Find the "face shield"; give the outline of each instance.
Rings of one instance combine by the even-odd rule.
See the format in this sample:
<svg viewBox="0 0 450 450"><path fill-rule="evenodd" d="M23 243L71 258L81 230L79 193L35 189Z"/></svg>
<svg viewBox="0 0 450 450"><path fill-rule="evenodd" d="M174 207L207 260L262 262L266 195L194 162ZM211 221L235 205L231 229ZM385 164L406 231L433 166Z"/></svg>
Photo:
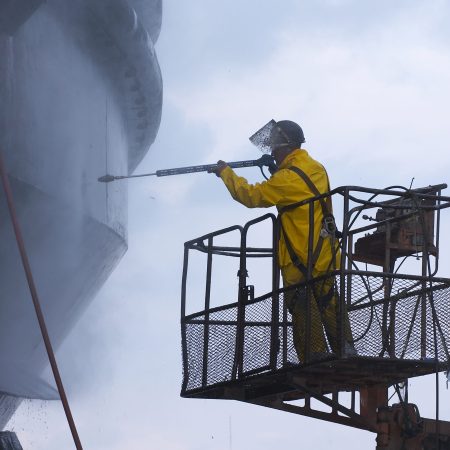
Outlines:
<svg viewBox="0 0 450 450"><path fill-rule="evenodd" d="M267 154L271 154L274 149L282 147L287 147L291 145L289 142L289 138L276 121L272 119L260 129L249 138L250 142L260 149L263 153Z"/></svg>

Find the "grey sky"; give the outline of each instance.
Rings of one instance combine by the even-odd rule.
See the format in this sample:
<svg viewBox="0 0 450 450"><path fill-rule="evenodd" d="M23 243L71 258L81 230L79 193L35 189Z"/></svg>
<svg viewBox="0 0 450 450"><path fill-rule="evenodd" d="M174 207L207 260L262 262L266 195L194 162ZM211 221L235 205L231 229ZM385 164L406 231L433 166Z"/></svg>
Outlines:
<svg viewBox="0 0 450 450"><path fill-rule="evenodd" d="M271 118L296 120L304 126L307 150L327 167L333 186L352 184L381 187L393 184L408 185L414 176L416 186L449 181L450 158L448 150L450 99L450 43L448 27L450 8L447 1L359 1L353 0L212 2L205 0L186 2L164 0L162 32L156 47L164 79L163 118L158 138L137 172L222 160L253 159L259 155L248 141L248 136ZM233 450L271 450L279 448L351 449L375 448L374 434L235 402L180 399L181 361L179 322L180 286L183 242L207 232L248 220L265 211L248 210L232 201L220 181L211 175L201 174L168 178L132 180L129 184L129 251L58 354L61 369L82 441L86 449L107 450L120 449L221 450L230 448L230 419ZM25 448L57 450L73 447L60 403L25 402L10 425L17 430ZM433 418L433 379L412 382L417 397L426 401L421 413ZM450 418L449 393L442 389L441 416ZM442 254L441 276L450 274L448 255ZM254 181L259 180L259 170L250 169L240 172Z"/></svg>

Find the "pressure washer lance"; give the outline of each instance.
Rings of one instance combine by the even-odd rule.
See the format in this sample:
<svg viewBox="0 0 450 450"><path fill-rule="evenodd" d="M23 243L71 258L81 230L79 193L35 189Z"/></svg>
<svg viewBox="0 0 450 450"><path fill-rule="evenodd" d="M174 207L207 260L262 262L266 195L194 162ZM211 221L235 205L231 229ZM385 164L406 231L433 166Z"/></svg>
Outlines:
<svg viewBox="0 0 450 450"><path fill-rule="evenodd" d="M156 172L152 173L124 176L115 176L107 174L97 179L99 180L97 181L107 183L116 180L130 178L134 178L152 176L162 177L165 176L185 174L191 173L202 172L213 170L217 167L217 164L209 164L207 165L200 165L177 168L158 170ZM228 166L232 168L259 167L267 166L272 174L277 170L273 157L265 153L262 157L256 160L250 160L231 162L227 163Z"/></svg>

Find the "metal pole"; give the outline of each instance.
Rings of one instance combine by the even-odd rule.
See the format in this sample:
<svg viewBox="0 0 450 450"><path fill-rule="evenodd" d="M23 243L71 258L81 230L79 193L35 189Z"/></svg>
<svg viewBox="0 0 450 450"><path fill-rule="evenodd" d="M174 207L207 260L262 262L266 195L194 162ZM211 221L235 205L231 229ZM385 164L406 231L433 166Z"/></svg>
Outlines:
<svg viewBox="0 0 450 450"><path fill-rule="evenodd" d="M82 447L64 389L51 343L48 333L43 314L41 309L36 287L33 278L30 264L28 259L22 234L20 228L15 209L13 199L12 192L6 172L1 151L0 152L0 174L13 227L22 262L30 291L37 318L46 349L49 360L57 387L64 409L66 416L73 438L77 450L82 450Z"/></svg>
<svg viewBox="0 0 450 450"><path fill-rule="evenodd" d="M185 242L184 249L183 269L182 276L181 301L181 322L182 344L183 373L182 392L183 394L186 390L188 385L190 375L189 370L188 358L187 337L186 312L186 295L187 279L188 271L189 251L189 247Z"/></svg>
<svg viewBox="0 0 450 450"><path fill-rule="evenodd" d="M427 356L427 293L426 295L427 285L426 279L427 271L427 257L425 254L425 249L422 249L422 280L421 317L421 359L425 359Z"/></svg>
<svg viewBox="0 0 450 450"><path fill-rule="evenodd" d="M394 324L390 320L388 324L388 318L390 318L390 306L391 284L391 278L383 277L384 291L384 298L382 316L382 352L380 358L386 351L391 358L392 356L392 348L393 343L390 339L394 337L391 331ZM383 268L383 273L393 273L393 265L391 255L391 222L386 222L385 243L385 258Z"/></svg>
<svg viewBox="0 0 450 450"><path fill-rule="evenodd" d="M348 274L346 278L347 288L347 294L346 300L341 303L344 304L348 307L351 306L352 292L352 276L351 272L352 268L352 260L353 254L352 256L353 246L353 234L350 232L348 232L347 239L348 239L347 246L347 268ZM345 336L345 331L344 334Z"/></svg>
<svg viewBox="0 0 450 450"><path fill-rule="evenodd" d="M349 233L352 240L353 238L349 232L351 211L350 213L350 188L346 187L344 191L344 200L343 223L342 236L341 240L342 244L342 248L339 272L339 292L337 316L337 337L338 347L337 352L340 359L344 355L345 345L345 311L346 306L345 301L346 283L350 282L346 278L345 271L346 263L346 259L349 255L351 259L351 249L348 245Z"/></svg>
<svg viewBox="0 0 450 450"><path fill-rule="evenodd" d="M210 318L210 305L211 285L212 265L213 237L209 237L208 240L207 267L204 310L205 314L204 333L203 358L202 385L204 387L206 387L208 383L208 360L209 340L210 326L209 322Z"/></svg>
<svg viewBox="0 0 450 450"><path fill-rule="evenodd" d="M238 379L242 379L244 370L244 358L245 336L245 317L247 297L247 292L246 288L247 280L247 263L246 259L247 255L247 234L248 228L246 227L242 230L241 237L240 262L238 276L239 274L239 288L238 301L237 324L237 328L238 346L237 351L238 373Z"/></svg>
<svg viewBox="0 0 450 450"><path fill-rule="evenodd" d="M271 338L270 364L272 370L276 370L277 366L278 353L280 349L280 315L279 292L279 277L280 271L278 261L278 240L279 242L278 223L274 216L272 219L272 315Z"/></svg>
<svg viewBox="0 0 450 450"><path fill-rule="evenodd" d="M313 309L312 302L316 302L313 292L315 287L312 283L313 275L313 264L314 228L315 223L314 218L315 203L312 200L309 204L309 225L307 263L307 275L306 286L307 298L305 312L305 352L304 356L305 360L304 362L308 363L311 357L312 337L312 332L313 328L321 327L321 320L317 317L313 317L313 313L317 309ZM318 342L313 344L317 346Z"/></svg>

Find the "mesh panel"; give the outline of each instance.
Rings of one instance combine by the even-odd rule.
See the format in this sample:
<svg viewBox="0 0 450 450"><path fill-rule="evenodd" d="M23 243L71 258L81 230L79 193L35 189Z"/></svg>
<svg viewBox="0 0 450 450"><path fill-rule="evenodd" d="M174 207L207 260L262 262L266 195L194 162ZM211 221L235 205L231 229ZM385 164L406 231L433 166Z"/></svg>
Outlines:
<svg viewBox="0 0 450 450"><path fill-rule="evenodd" d="M195 389L217 383L231 380L233 364L235 356L237 321L237 308L232 306L215 312L209 315L209 321L206 320L206 316L197 317L191 321L187 321L183 338L185 339L187 355L187 361L184 361L184 378L187 390ZM206 345L207 351L207 359L204 358L204 349ZM221 323L215 325L213 321Z"/></svg>
<svg viewBox="0 0 450 450"><path fill-rule="evenodd" d="M209 385L230 380L231 376L235 352L236 330L236 325L211 325L209 329L208 363L208 368L207 385Z"/></svg>
<svg viewBox="0 0 450 450"><path fill-rule="evenodd" d="M387 278L357 274L343 276L345 283L343 287L352 337L359 356L419 360L434 359L436 354L440 362L449 362L450 330L450 284L437 283L431 286L424 280L412 280L399 277ZM298 364L299 360L294 344L292 317L285 309L285 299L289 305L289 293L280 292L278 300L278 310L274 311L271 297L245 305L244 324L240 340L237 330L238 308L233 304L209 315L209 324L205 316L186 320L183 337L188 355L184 364L185 385L187 391L229 381L240 375L239 367L245 376L247 372L256 373L260 371L277 370L287 365ZM335 299L340 296L339 275L336 281ZM299 286L299 299L306 296L306 287ZM271 335L274 327L279 341L278 352L275 337ZM205 336L207 336L207 359L204 358ZM327 327L321 326L322 333L326 336ZM272 323L273 312L278 323ZM271 351L276 353L272 355L273 366L271 366ZM346 329L343 323L341 329Z"/></svg>
<svg viewBox="0 0 450 450"><path fill-rule="evenodd" d="M185 339L187 350L187 357L184 363L183 371L184 379L187 381L186 388L188 390L194 389L202 386L202 376L203 354L204 326L196 324L187 324L183 338Z"/></svg>
<svg viewBox="0 0 450 450"><path fill-rule="evenodd" d="M245 320L246 324L244 332L243 372L252 371L258 369L262 369L270 363L270 353L272 328L272 299L270 298L254 304L247 305L245 309Z"/></svg>
<svg viewBox="0 0 450 450"><path fill-rule="evenodd" d="M281 350L278 355L277 363L277 367L280 368L284 366L284 358L283 351L286 356L286 364L299 364L299 359L296 352L293 339L291 314L285 312L285 304L284 293L280 297L280 319L281 329L279 333L279 337L281 345ZM283 321L283 316L286 316L286 322ZM284 327L286 331L283 330Z"/></svg>
<svg viewBox="0 0 450 450"><path fill-rule="evenodd" d="M449 361L447 348L450 343L449 314L450 286L437 284L430 287L425 281L405 279L400 277L393 279L378 277L371 277L353 276L351 282L351 292L352 304L349 308L349 314L352 332L358 354L363 356L390 357L415 360L422 359L434 359L437 353L439 361L444 362ZM437 340L434 339L434 325L436 325Z"/></svg>
<svg viewBox="0 0 450 450"><path fill-rule="evenodd" d="M437 349L438 359L441 361L450 361L449 348L450 350L450 317L449 294L449 289L443 289L432 292L428 291L427 324L427 357L433 357ZM432 319L436 317L436 321Z"/></svg>
<svg viewBox="0 0 450 450"><path fill-rule="evenodd" d="M245 327L244 338L244 351L243 368L244 372L253 371L257 369L262 369L270 364L270 350L271 330L270 326L260 327L261 326L256 327Z"/></svg>

